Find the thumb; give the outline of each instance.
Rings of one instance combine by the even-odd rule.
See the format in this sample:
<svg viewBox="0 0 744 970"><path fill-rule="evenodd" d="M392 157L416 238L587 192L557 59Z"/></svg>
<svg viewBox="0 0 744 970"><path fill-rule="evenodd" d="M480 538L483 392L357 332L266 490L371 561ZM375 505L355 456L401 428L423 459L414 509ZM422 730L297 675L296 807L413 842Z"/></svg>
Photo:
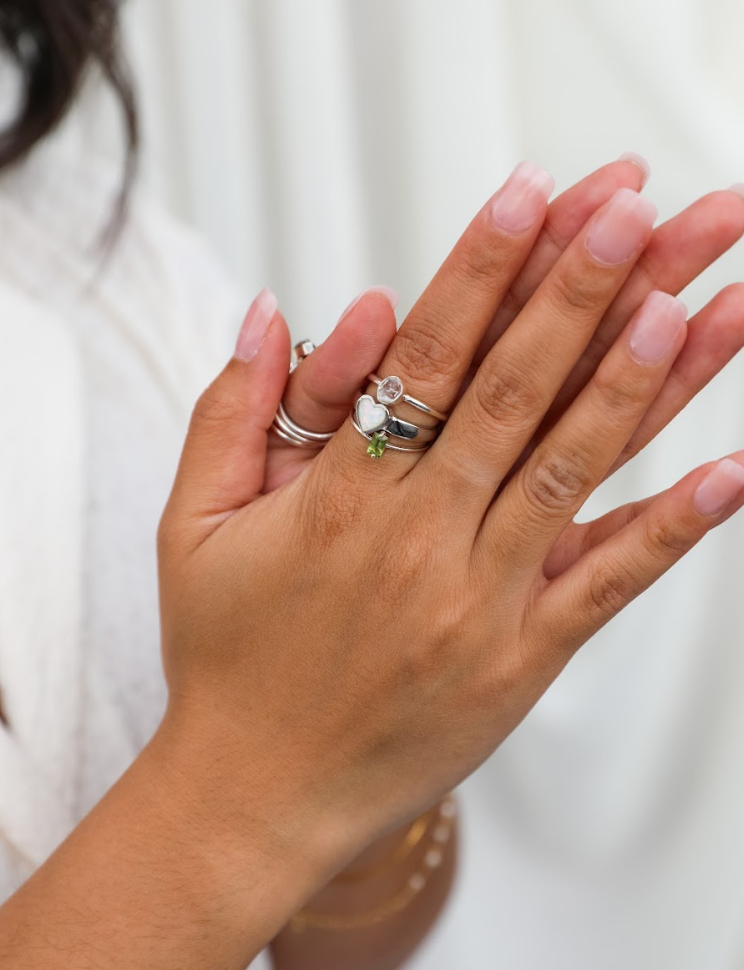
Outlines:
<svg viewBox="0 0 744 970"><path fill-rule="evenodd" d="M233 358L199 398L195 406L168 506L171 513L176 510L180 525L190 519L202 540L234 511L250 503L260 494L264 482L268 432L286 384L290 362L291 340L285 319L277 309L277 298L265 287L259 292L247 312L239 333Z"/></svg>

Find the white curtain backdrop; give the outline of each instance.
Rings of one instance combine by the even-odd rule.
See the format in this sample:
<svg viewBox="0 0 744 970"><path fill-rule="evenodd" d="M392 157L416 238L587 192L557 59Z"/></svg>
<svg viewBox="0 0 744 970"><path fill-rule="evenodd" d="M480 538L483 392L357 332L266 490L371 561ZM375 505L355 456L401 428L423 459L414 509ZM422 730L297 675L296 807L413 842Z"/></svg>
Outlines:
<svg viewBox="0 0 744 970"><path fill-rule="evenodd" d="M172 211L204 232L250 297L264 284L275 290L295 335L321 341L352 296L371 283L388 283L401 293L398 317L403 317L475 211L523 156L549 167L563 189L591 169L631 148L648 156L654 173L647 189L665 219L705 191L744 180L744 5L738 0L283 0L133 0L127 13L127 41L141 84L145 129L144 186ZM456 894L436 934L413 961L420 970L628 968L731 969L744 965L744 616L742 612L744 516L715 534L581 653L515 734L465 787L463 863ZM744 446L744 361L739 360L641 457L602 490L587 514L667 486L696 464ZM693 312L741 273L742 247L738 246L683 295ZM95 116L93 137L116 148L111 121Z"/></svg>

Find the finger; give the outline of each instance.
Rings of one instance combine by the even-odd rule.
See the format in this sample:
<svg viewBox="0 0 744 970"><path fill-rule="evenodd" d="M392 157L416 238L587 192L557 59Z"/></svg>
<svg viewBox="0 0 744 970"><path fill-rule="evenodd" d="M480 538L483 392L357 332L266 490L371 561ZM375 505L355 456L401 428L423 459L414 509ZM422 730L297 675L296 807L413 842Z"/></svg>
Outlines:
<svg viewBox="0 0 744 970"><path fill-rule="evenodd" d="M417 471L452 480L461 502L465 497L481 515L485 513L496 489L533 434L550 405L650 237L657 208L633 190L621 189L598 211L560 259L515 322L490 351L465 395L456 407L439 438L418 465Z"/></svg>
<svg viewBox="0 0 744 970"><path fill-rule="evenodd" d="M538 439L550 429L589 380L607 351L632 315L651 291L657 289L675 295L679 293L740 239L744 231L744 200L741 195L731 191L717 191L702 197L676 216L657 227L633 271L599 325L586 352L578 361L551 406L537 434Z"/></svg>
<svg viewBox="0 0 744 970"><path fill-rule="evenodd" d="M660 393L614 464L608 473L608 477L645 448L744 346L744 283L735 283L725 288L705 307L689 321L687 341Z"/></svg>
<svg viewBox="0 0 744 970"><path fill-rule="evenodd" d="M234 511L249 503L260 494L265 470L268 431L286 383L290 353L290 336L285 320L277 310L276 296L264 288L253 301L242 324L233 358L200 397L195 406L164 521L168 523L171 513L177 510L180 533L200 542ZM187 522L193 523L193 530L183 529Z"/></svg>
<svg viewBox="0 0 744 970"><path fill-rule="evenodd" d="M380 376L399 376L407 393L442 411L446 411L454 399L474 353L495 311L530 252L544 220L549 196L554 184L552 176L525 161L518 166L502 188L476 215L403 323L380 366ZM348 421L324 452L328 461L361 462L365 468L370 466L365 444ZM414 464L417 456L395 453L394 460L387 458L374 469L378 482L381 475L400 477ZM423 426L433 424L421 412L402 402L395 406L396 416Z"/></svg>
<svg viewBox="0 0 744 970"><path fill-rule="evenodd" d="M554 579L573 565L580 557L624 528L647 509L652 502L656 500L662 492L649 497L623 505L596 519L585 523L570 523L551 549L543 565L543 576L549 580Z"/></svg>
<svg viewBox="0 0 744 970"><path fill-rule="evenodd" d="M640 156L633 154L631 158L625 157L601 167L559 195L550 203L541 233L524 266L496 312L495 316L477 350L468 376L461 386L460 395L465 391L480 364L495 343L513 322L573 240L591 217L600 207L607 203L617 190L626 187L640 192L648 178L648 163Z"/></svg>
<svg viewBox="0 0 744 970"><path fill-rule="evenodd" d="M647 299L624 333L610 350L591 381L551 432L545 437L519 472L513 477L491 509L483 525L480 540L488 551L497 543L505 544L513 564L520 563L529 569L544 561L553 545L603 478L663 385L686 337L686 307L678 299L655 290Z"/></svg>
<svg viewBox="0 0 744 970"><path fill-rule="evenodd" d="M739 452L718 462L700 467L659 497L624 529L580 558L576 564L545 586L535 599L531 620L542 630L550 629L552 643L566 643L571 651L577 648L642 592L655 582L699 542L710 530L719 525L741 508L744 503L744 452Z"/></svg>
<svg viewBox="0 0 744 970"><path fill-rule="evenodd" d="M377 367L396 332L395 307L399 298L394 290L384 285L367 289L349 305L328 337L301 364L291 375L284 396L284 406L294 422L312 431L321 432L336 431L347 417L356 393L367 383L367 375Z"/></svg>

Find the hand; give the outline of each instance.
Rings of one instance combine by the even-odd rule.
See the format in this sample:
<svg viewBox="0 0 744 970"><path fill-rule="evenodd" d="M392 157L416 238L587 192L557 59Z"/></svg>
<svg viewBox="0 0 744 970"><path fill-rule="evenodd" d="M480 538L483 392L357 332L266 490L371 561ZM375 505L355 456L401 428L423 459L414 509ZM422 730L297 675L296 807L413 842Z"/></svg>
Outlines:
<svg viewBox="0 0 744 970"><path fill-rule="evenodd" d="M365 455L365 444L348 421L305 473L272 494L257 497L264 475L265 417L278 403L265 390L278 384L277 349L289 339L277 315L251 362L233 360L199 402L160 535L164 661L170 691L167 733L214 751L209 775L235 811L247 801L279 845L296 841L333 870L372 838L410 818L472 771L510 732L584 641L741 504L744 457L697 470L647 506L632 524L585 552L558 578L546 577L545 563L555 542L622 452L661 390L686 339L685 316L677 302L657 293L637 314L632 345L645 361L632 354L628 331L620 335L583 391L503 488L502 483L536 432L650 238L653 213L635 193L625 191L602 208L578 234L482 364L435 445L424 456L392 454L375 463ZM503 231L482 210L471 241L483 247L473 273L451 279L448 317L438 303L407 318L382 364L383 373L397 373L416 395L443 410L453 405L476 348L534 244L545 214L547 183L537 181L527 193L534 219L520 231Z"/></svg>
<svg viewBox="0 0 744 970"><path fill-rule="evenodd" d="M650 243L598 327L586 349L515 468L524 459L585 386L610 345L651 290L655 288L677 295L744 234L744 206L732 200L730 193L718 191L706 195L655 230ZM347 416L357 390L369 372L377 366L395 333L395 319L387 303L396 304L395 293L384 286L365 291L345 313L330 335L289 379L284 400L291 415L302 425L317 431L335 431ZM486 354L503 334L587 220L619 187L642 188L643 177L638 165L622 160L603 166L557 197L548 207L546 219L533 248L489 325L458 395L463 394ZM609 474L640 452L744 346L743 283L726 287L690 321L688 341L663 388ZM446 302L450 278L466 271L470 241L477 245L479 219L477 215L411 312L425 313L429 305ZM317 453L292 447L272 434L269 439L265 491L270 491L300 472ZM584 527L570 527L564 541L574 544L586 538Z"/></svg>
<svg viewBox="0 0 744 970"><path fill-rule="evenodd" d="M599 326L586 351L520 459L521 463L584 387L612 341L654 286L677 293L736 240L744 229L744 206L733 204L727 193L717 192L704 197L654 232L652 240ZM304 425L317 430L336 430L346 417L356 392L368 372L376 368L396 330L388 299L395 306L394 293L382 287L363 293L348 309L330 335L290 378L284 395L289 411ZM491 323L459 393L463 394L492 345L502 335L592 213L619 187L641 188L642 176L638 166L621 159L596 171L551 202L537 241ZM744 343L744 316L739 309L741 286L729 287L693 319L685 351L675 362L667 381L614 467L618 467L653 439ZM569 524L545 565L552 577L567 567L583 548L595 543L646 507L637 502L591 526ZM297 475L318 452L294 448L270 435L264 491L268 491ZM448 288L448 279L462 270L469 235L478 228L476 219L415 308L441 301Z"/></svg>

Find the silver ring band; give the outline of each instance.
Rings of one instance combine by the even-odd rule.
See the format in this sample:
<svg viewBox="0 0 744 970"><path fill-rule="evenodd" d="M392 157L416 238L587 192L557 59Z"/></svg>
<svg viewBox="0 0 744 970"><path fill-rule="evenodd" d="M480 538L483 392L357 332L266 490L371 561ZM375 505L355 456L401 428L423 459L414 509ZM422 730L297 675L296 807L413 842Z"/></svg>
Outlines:
<svg viewBox="0 0 744 970"><path fill-rule="evenodd" d="M402 381L397 377L390 375L385 378L381 378L375 373L368 374L368 380L378 386L378 400L382 403L391 404L400 399L421 411L439 419L441 421L447 421L448 415L428 405L416 398L404 392ZM392 384L393 382L397 382L397 386L395 396L391 396L389 400L383 400L379 395L380 385Z"/></svg>
<svg viewBox="0 0 744 970"><path fill-rule="evenodd" d="M335 432L313 432L303 428L291 419L287 413L282 399L279 404L270 429L285 441L296 447L309 448L320 448L332 438ZM299 365L316 348L311 340L302 340L293 346L293 361L289 370L290 376Z"/></svg>
<svg viewBox="0 0 744 970"><path fill-rule="evenodd" d="M385 442L384 450L390 450L404 452L422 452L428 450L432 443L419 446L407 447L395 445ZM363 431L358 422L354 409L351 412L351 419L354 427L368 442L373 442L375 437L380 436L380 432L370 433Z"/></svg>

